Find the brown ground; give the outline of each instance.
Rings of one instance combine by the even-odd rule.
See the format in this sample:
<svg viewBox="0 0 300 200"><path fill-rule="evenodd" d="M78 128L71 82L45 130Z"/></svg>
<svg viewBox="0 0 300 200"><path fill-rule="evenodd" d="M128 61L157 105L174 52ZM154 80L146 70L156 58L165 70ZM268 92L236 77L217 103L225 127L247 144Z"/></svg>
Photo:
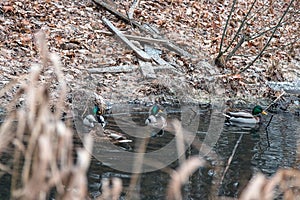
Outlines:
<svg viewBox="0 0 300 200"><path fill-rule="evenodd" d="M86 70L91 68L124 65L138 65L138 60L133 51L129 50L117 39L111 36L110 32L100 19L104 16L123 32L132 35L149 36L114 16L90 0L78 0L52 1L46 0L38 1L22 0L24 1L4 0L0 4L0 88L9 87L1 97L1 105L6 105L12 98L18 86L18 81L23 79L28 73L33 63L41 63L34 40L34 35L38 30L42 30L46 33L50 52L54 52L60 55L63 66L62 70L68 85L68 100L72 99L71 93L84 88L90 94L96 92L103 96L105 100L114 102L138 99L149 101L155 101L158 95L164 94L176 96L183 100L189 101L206 102L217 96L226 99L230 98L243 99L253 102L257 99L268 97L275 98L274 94L266 85L266 80L279 81L292 81L300 77L299 62L299 40L287 49L280 46L287 43L289 37L276 37L277 43L271 43L271 48L279 47L273 51L269 51L248 70L241 74L234 75L249 62L261 48L265 38L242 47L240 53L247 55L251 53L250 57L235 57L222 67L213 66L213 59L217 54L223 28L231 5L231 1L205 1L201 3L197 1L141 1L139 6L135 9L134 19L141 23L147 23L158 29L163 37L170 40L193 55L193 58L184 57L159 45L155 47L162 51L161 57L174 66L182 75L175 74L168 70L157 72L157 79L151 80L144 78L139 69L131 73L107 73L95 75L90 75ZM49 87L55 91L58 85L50 62L48 67L44 71L41 81L50 83ZM239 16L243 16L249 5L241 3L238 7L239 12L233 16L233 21L229 28L229 34L233 34L237 27ZM297 12L292 21L284 29L279 31L283 36L288 29L291 37L296 36L294 31L299 29L299 20ZM125 14L131 6L131 1L113 1L117 4L111 4L117 10ZM275 10L279 1L274 4L274 10L269 12L267 20L273 19L269 14L273 12L273 16L283 11ZM12 80L16 80L12 88L8 85ZM295 8L300 5L296 1ZM258 28L260 23L256 20ZM58 95L54 92L53 97ZM260 1L258 7L262 5Z"/></svg>

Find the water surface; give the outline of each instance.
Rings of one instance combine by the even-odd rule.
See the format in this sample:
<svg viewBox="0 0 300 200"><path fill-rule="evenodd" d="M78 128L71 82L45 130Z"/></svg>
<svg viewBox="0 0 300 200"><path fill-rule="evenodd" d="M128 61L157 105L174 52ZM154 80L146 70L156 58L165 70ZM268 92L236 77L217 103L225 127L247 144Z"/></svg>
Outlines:
<svg viewBox="0 0 300 200"><path fill-rule="evenodd" d="M207 166L201 168L194 173L182 190L185 199L211 199L218 196L238 197L241 192L255 173L261 172L267 176L272 176L280 168L299 168L299 161L297 158L297 148L300 130L300 118L289 113L279 113L274 115L266 133L266 125L270 117L270 115L265 118L265 123L258 128L249 130L244 130L243 128L224 125L222 133L214 147L213 152L205 157L207 161ZM166 189L170 179L170 175L161 170L157 171L141 174L136 191L140 199L147 199L152 200L165 199ZM125 193L130 182L131 174L116 170L110 168L102 165L97 159L93 159L89 173L89 190L91 195L95 197L101 194L101 181L103 178L120 177L123 181ZM202 141L205 137L210 121L210 109L197 112L200 118L199 125L195 140ZM160 148L167 144L174 136L167 133L161 137L151 138L149 143L148 150ZM186 153L187 156L198 155L199 151L196 147L191 146ZM168 116L180 118L180 111L168 114ZM144 113L139 116L135 116L137 121L140 116L141 124L147 115ZM175 170L178 166L177 160L168 166ZM233 156L232 162L228 164L229 156ZM112 127L114 126L113 120L108 118ZM228 171L224 172L227 165L229 166Z"/></svg>
<svg viewBox="0 0 300 200"><path fill-rule="evenodd" d="M259 128L250 130L244 130L239 127L228 126L224 125L222 132L211 152L205 156L206 166L198 169L190 178L188 182L182 189L184 199L215 199L221 196L238 197L251 178L255 173L260 172L267 176L272 176L280 168L299 168L300 166L298 147L300 136L300 118L290 113L275 113L266 133L266 125L271 116L269 115L265 118L265 122ZM132 175L131 173L122 171L109 167L109 163L105 163L93 157L88 173L88 187L90 196L93 198L99 197L101 193L102 180L108 178L117 177L122 179L124 187L121 199L125 197ZM140 199L150 200L165 199L167 186L170 180L170 176L165 170L158 170L141 174L135 191L136 197ZM200 142L205 139L209 125L211 122L211 109L200 109L195 112L197 116L191 116L195 118L198 117L198 124L194 140ZM147 152L155 151L170 143L174 138L173 134L166 132L162 137L150 138L147 148ZM148 113L144 110L137 109L133 109L131 113L123 113L125 117L128 116L138 125L143 126ZM10 174L1 176L0 183L0 199L9 199ZM179 108L168 108L168 118L177 118L181 120L183 115ZM107 116L108 123L107 128L122 132L116 123L114 114ZM199 155L199 148L191 145L186 152L186 156ZM136 152L138 141L132 136L127 137L135 141L131 144L132 149L124 151ZM178 167L178 163L176 160L167 167L174 170ZM9 155L0 158L2 163L9 162ZM75 144L80 145L81 142L79 137L75 137ZM126 160L119 157L118 162L122 165ZM232 162L228 165L228 160L232 155ZM229 169L225 172L226 165Z"/></svg>

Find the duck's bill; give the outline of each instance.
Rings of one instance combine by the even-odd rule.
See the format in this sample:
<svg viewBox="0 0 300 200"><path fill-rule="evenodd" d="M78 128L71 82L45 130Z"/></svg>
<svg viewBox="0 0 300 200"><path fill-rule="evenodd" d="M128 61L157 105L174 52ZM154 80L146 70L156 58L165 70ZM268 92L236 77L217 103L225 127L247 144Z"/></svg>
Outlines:
<svg viewBox="0 0 300 200"><path fill-rule="evenodd" d="M268 115L268 113L266 111L262 111L263 116L264 115Z"/></svg>

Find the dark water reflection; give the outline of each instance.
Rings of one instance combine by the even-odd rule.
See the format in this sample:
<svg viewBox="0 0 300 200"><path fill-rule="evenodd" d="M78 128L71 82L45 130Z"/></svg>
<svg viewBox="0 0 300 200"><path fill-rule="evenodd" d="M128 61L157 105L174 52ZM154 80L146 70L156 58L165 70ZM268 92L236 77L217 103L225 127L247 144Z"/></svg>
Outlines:
<svg viewBox="0 0 300 200"><path fill-rule="evenodd" d="M297 159L297 142L299 139L300 128L299 117L286 113L282 113L274 115L268 130L270 147L269 147L264 123L258 130L242 130L236 127L225 126L219 139L213 150L217 156L217 161L215 157L206 156L207 166L196 171L182 190L185 199L211 199L217 196L224 196L237 197L255 173L260 172L268 176L274 175L278 168L299 167L299 162ZM166 189L170 179L170 175L160 170L157 171L141 174L136 191L139 199L165 199ZM101 161L93 160L90 168L89 175L90 194L95 197L101 194L101 182L102 178L119 177L123 180L124 188L128 187L130 182L131 174L118 171L101 165ZM198 130L196 140L202 141L205 137L210 119L210 111L206 110L198 113L200 116L200 121ZM149 148L160 147L170 140L171 136L167 134L162 137L151 139ZM237 149L233 156L233 159L229 167L221 183L221 179L229 158L232 154L233 150L237 144ZM199 154L198 149L192 147L187 150L187 156ZM177 167L177 161L168 166L174 169ZM178 117L179 114L175 112L173 116ZM242 134L241 141L237 143ZM266 119L267 122L270 115ZM123 196L127 190L125 189Z"/></svg>
<svg viewBox="0 0 300 200"><path fill-rule="evenodd" d="M297 149L300 132L300 118L288 113L279 113L274 115L273 119L268 128L269 137L267 137L264 124L257 130L250 130L246 131L239 128L224 125L223 131L213 149L213 153L209 154L205 157L208 165L197 170L182 189L184 199L218 199L218 196L238 197L241 192L251 178L255 173L260 172L268 176L272 175L280 168L300 168L300 162ZM101 193L101 181L106 178L117 177L121 178L123 182L124 188L121 199L125 199L125 196L132 177L131 173L119 171L106 166L101 162L93 157L88 174L89 189L89 193L92 198L100 197ZM167 186L171 175L161 170L151 172L141 174L136 191L137 199L154 200L161 199L165 199ZM195 140L198 141L203 141L210 122L210 110L201 110L198 112L199 120L199 125ZM163 137L153 138L150 139L148 150L150 151L161 147L168 143L174 136L167 132ZM0 199L8 199L9 195L10 175L3 175L0 180ZM191 146L186 153L187 156L198 155L199 151L196 147ZM226 173L221 181L225 168L235 146L237 147L232 160ZM142 124L148 113L143 113L135 115L137 121ZM176 111L170 113L169 117L180 117L181 113ZM174 170L178 165L177 160L168 166ZM111 118L108 125L119 131ZM268 115L266 121L271 117ZM75 143L80 143L80 141L75 141ZM268 147L268 138L270 145ZM2 157L2 163L5 163ZM122 164L122 160L118 161Z"/></svg>
<svg viewBox="0 0 300 200"><path fill-rule="evenodd" d="M239 138L242 134L242 138L235 153L231 164L218 194L237 197L245 186L254 173L261 172L268 176L272 175L280 168L288 168L292 167L299 168L297 164L297 141L299 140L300 126L300 119L288 113L274 114L274 116L270 125L268 128L268 137L264 125L261 126L258 130L246 131L238 131L233 127L225 127L223 133L218 142L215 148L215 150L225 163L231 154L233 149ZM270 146L268 146L268 138L269 141Z"/></svg>

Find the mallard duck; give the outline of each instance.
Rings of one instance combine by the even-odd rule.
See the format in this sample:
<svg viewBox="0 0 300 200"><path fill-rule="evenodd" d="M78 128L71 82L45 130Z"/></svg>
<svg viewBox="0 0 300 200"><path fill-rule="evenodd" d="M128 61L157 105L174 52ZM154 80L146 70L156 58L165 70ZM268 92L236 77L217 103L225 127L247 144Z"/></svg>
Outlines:
<svg viewBox="0 0 300 200"><path fill-rule="evenodd" d="M93 114L96 116L97 122L101 124L103 128L106 126L106 122L103 116L101 115L105 113L102 111L104 110L100 109L96 104L93 109Z"/></svg>
<svg viewBox="0 0 300 200"><path fill-rule="evenodd" d="M125 135L113 130L109 129L105 129L104 132L105 135L108 136L113 144L117 144L121 145L119 144L131 143L132 141L131 139L127 139L127 137Z"/></svg>
<svg viewBox="0 0 300 200"><path fill-rule="evenodd" d="M99 123L98 122L93 115L87 115L83 120L83 124L88 127L92 128L95 127L95 123Z"/></svg>
<svg viewBox="0 0 300 200"><path fill-rule="evenodd" d="M93 137L95 142L98 143L105 143L109 142L113 144L117 145L126 149L127 150L131 150L131 146L127 143L131 143L133 141L131 140L126 138L126 136L116 131L109 129L104 129L104 126L92 115L87 115L83 120L83 124L88 127L88 133ZM101 125L101 126L99 125L100 123Z"/></svg>
<svg viewBox="0 0 300 200"><path fill-rule="evenodd" d="M167 123L165 117L163 116L163 112L157 104L156 104L152 106L149 111L149 114L146 120L145 119L145 124L153 127L159 130L155 130L151 135L153 137L158 136L162 136L164 133L164 129L167 125Z"/></svg>
<svg viewBox="0 0 300 200"><path fill-rule="evenodd" d="M234 112L227 112L224 115L229 122L232 123L250 124L255 124L260 123L261 117L261 115L259 114L267 115L267 114L263 109L261 106L258 105L254 107L252 111L252 114L247 112L240 111Z"/></svg>

